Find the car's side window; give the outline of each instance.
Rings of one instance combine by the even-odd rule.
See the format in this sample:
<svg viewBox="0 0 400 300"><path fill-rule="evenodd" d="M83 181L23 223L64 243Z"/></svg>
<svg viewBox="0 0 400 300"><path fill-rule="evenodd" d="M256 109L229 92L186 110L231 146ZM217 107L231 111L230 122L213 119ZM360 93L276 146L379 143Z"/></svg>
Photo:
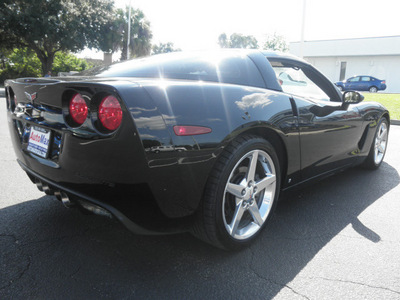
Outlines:
<svg viewBox="0 0 400 300"><path fill-rule="evenodd" d="M361 76L361 81L369 81L372 79L368 76L363 76L362 78Z"/></svg>
<svg viewBox="0 0 400 300"><path fill-rule="evenodd" d="M310 79L306 75L299 67L293 66L284 66L277 64L272 63L272 66L275 72L277 78L284 92L298 96L309 98L313 98L319 100L329 101L330 99L328 95L316 84Z"/></svg>
<svg viewBox="0 0 400 300"><path fill-rule="evenodd" d="M347 81L352 82L358 82L359 81L359 77L353 77L355 78L351 78Z"/></svg>

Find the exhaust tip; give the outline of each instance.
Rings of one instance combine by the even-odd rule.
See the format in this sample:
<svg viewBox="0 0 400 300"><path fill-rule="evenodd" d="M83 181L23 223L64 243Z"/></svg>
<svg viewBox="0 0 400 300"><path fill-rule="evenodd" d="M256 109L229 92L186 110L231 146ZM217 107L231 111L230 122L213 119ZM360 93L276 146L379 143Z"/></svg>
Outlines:
<svg viewBox="0 0 400 300"><path fill-rule="evenodd" d="M66 208L70 208L74 206L74 204L70 199L69 197L65 192L57 190L57 191L54 192L54 194L58 200L60 200Z"/></svg>
<svg viewBox="0 0 400 300"><path fill-rule="evenodd" d="M48 195L53 195L54 193L54 192L47 183L43 182L40 180L36 178L34 182L39 190L40 191L44 192Z"/></svg>
<svg viewBox="0 0 400 300"><path fill-rule="evenodd" d="M107 217L112 219L112 214L107 210L97 205L88 202L81 199L76 199L72 202L70 196L66 193L60 190L54 190L54 188L50 188L48 184L35 177L34 182L39 190L49 195L54 195L66 208L70 208L76 206L76 202L80 207L89 212L98 215Z"/></svg>
<svg viewBox="0 0 400 300"><path fill-rule="evenodd" d="M40 180L36 178L35 181L36 187L37 185L38 190L43 192L43 184Z"/></svg>
<svg viewBox="0 0 400 300"><path fill-rule="evenodd" d="M81 200L79 200L79 205L80 203L81 207L90 212L97 215L106 217L111 218L112 218L112 214L108 211L105 209L101 207L85 201Z"/></svg>

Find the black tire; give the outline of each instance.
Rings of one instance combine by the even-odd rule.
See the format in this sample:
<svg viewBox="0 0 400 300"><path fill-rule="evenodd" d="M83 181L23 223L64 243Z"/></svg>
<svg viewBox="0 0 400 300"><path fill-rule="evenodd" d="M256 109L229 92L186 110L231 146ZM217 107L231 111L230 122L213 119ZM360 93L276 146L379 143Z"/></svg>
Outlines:
<svg viewBox="0 0 400 300"><path fill-rule="evenodd" d="M376 93L378 91L377 87L373 86L369 88L369 92L372 93Z"/></svg>
<svg viewBox="0 0 400 300"><path fill-rule="evenodd" d="M369 153L362 165L363 167L371 170L375 170L379 168L382 163L386 151L388 139L389 126L388 121L384 116L378 123L370 149Z"/></svg>
<svg viewBox="0 0 400 300"><path fill-rule="evenodd" d="M223 152L216 163L209 177L201 204L198 211L192 233L199 238L217 247L227 250L237 250L250 244L263 229L273 213L279 196L280 186L280 169L278 157L274 148L268 141L259 137L249 135L236 138Z"/></svg>

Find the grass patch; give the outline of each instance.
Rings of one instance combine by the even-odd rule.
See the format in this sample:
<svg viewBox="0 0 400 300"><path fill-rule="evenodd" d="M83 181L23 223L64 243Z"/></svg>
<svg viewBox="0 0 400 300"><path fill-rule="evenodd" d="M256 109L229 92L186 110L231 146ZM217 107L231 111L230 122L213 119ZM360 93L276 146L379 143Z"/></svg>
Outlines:
<svg viewBox="0 0 400 300"><path fill-rule="evenodd" d="M380 103L386 107L389 111L390 115L390 118L394 120L400 120L400 94L390 94L370 93L366 93L362 95L366 96L364 101L372 101Z"/></svg>

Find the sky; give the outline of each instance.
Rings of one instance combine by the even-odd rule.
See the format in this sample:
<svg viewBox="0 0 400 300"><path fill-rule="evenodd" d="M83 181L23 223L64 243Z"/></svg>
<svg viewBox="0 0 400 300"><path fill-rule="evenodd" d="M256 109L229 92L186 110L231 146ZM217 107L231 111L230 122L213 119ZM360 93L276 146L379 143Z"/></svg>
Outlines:
<svg viewBox="0 0 400 300"><path fill-rule="evenodd" d="M234 32L249 35L255 36L261 46L266 38L276 33L283 36L287 42L300 41L303 11L303 0L229 0L203 0L199 1L187 0L115 0L115 7L124 7L130 3L133 8L140 8L150 22L153 35L153 44L171 42L178 48L185 50L201 50L218 48L217 40L219 35L225 32L228 36ZM400 22L397 21L400 1L396 0L337 0L333 1L319 0L306 0L305 27L304 40L319 40L400 35Z"/></svg>

